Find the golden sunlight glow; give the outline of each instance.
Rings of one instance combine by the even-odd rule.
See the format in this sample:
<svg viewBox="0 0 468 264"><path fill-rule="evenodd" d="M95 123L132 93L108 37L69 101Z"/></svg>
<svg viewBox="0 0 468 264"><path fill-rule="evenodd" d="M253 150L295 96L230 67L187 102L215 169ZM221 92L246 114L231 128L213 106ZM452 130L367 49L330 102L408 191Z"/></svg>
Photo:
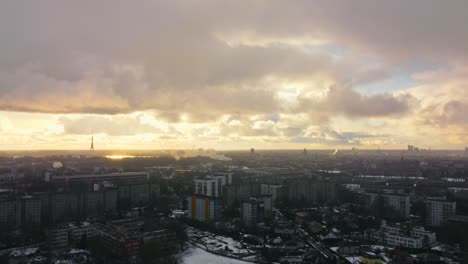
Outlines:
<svg viewBox="0 0 468 264"><path fill-rule="evenodd" d="M118 160L120 160L126 158L135 158L135 156L133 155L106 155L105 157L109 159Z"/></svg>

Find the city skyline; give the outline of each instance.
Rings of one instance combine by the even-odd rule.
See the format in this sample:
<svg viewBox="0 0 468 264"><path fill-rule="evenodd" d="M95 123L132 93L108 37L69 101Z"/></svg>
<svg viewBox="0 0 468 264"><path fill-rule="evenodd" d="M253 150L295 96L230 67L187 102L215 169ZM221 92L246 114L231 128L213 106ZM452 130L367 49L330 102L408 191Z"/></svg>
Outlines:
<svg viewBox="0 0 468 264"><path fill-rule="evenodd" d="M38 2L3 1L0 12L0 150L89 150L92 137L95 150L156 149L272 149L406 149L408 145L435 150L464 150L468 143L468 61L468 36L466 32L468 1L361 1L357 2L327 1L145 1L81 1L73 3L47 0Z"/></svg>

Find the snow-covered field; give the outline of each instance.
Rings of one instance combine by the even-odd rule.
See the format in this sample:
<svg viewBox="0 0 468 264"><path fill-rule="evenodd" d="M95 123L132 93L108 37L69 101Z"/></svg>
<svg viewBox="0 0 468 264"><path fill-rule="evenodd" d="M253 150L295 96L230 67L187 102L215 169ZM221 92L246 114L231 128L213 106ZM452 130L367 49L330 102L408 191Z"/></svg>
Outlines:
<svg viewBox="0 0 468 264"><path fill-rule="evenodd" d="M252 264L249 262L247 262L226 257L225 257L210 253L199 248L192 247L182 252L179 256L184 264Z"/></svg>

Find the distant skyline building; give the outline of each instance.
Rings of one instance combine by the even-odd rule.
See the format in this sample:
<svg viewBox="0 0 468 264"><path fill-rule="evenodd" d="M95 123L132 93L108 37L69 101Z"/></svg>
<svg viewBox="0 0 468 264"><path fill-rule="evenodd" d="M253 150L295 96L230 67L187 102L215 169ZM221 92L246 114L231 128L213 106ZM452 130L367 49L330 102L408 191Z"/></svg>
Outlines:
<svg viewBox="0 0 468 264"><path fill-rule="evenodd" d="M252 147L250 151L252 155L253 154L255 153L255 149L253 148Z"/></svg>
<svg viewBox="0 0 468 264"><path fill-rule="evenodd" d="M408 145L408 151L414 151L425 150L423 149L418 148L420 147L415 147L414 145Z"/></svg>

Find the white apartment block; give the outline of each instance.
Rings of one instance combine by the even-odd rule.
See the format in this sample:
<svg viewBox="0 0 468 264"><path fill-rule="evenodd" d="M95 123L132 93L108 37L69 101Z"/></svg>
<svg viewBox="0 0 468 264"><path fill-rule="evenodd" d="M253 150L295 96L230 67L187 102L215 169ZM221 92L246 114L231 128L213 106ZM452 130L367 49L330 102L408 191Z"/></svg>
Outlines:
<svg viewBox="0 0 468 264"><path fill-rule="evenodd" d="M367 239L381 243L390 246L412 248L422 248L422 247L434 244L436 241L436 234L432 232L427 231L422 227L415 227L409 230L409 236L405 229L398 226L388 226L384 225L379 230L371 229L365 231L365 235Z"/></svg>
<svg viewBox="0 0 468 264"><path fill-rule="evenodd" d="M202 195L212 197L221 197L223 190L223 186L232 184L232 173L223 173L212 176L213 175L205 176L205 179L194 179L194 194L198 195Z"/></svg>

